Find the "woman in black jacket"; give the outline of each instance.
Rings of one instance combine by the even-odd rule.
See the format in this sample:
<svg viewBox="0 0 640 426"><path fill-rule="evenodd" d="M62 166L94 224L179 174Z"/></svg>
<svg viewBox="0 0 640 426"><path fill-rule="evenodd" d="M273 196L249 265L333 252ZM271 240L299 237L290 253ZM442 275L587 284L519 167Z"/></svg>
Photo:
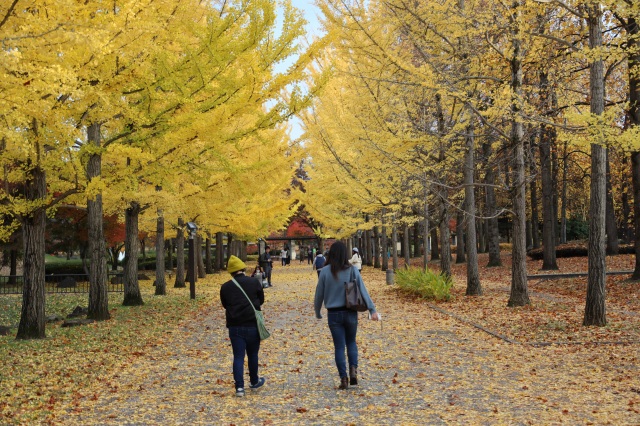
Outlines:
<svg viewBox="0 0 640 426"><path fill-rule="evenodd" d="M247 355L250 380L250 389L254 390L260 388L265 382L265 378L258 377L258 355L260 347L260 339L254 309L259 310L264 301L264 292L261 284L256 278L245 276L246 265L237 257L233 255L229 257L227 269L232 276L232 280L226 282L221 286L220 293L221 302L226 311L226 322L233 351L233 373L237 398L245 396L244 383L244 359ZM241 286L242 290L237 286L234 280ZM251 299L252 307L247 298Z"/></svg>

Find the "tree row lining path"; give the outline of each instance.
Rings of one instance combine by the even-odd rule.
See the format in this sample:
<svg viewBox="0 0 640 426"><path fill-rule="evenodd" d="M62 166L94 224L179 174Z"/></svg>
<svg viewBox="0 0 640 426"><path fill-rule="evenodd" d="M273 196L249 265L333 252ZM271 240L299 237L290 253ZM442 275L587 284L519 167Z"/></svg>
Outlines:
<svg viewBox="0 0 640 426"><path fill-rule="evenodd" d="M382 323L368 321L365 313L360 314L358 341L360 357L360 385L344 391L337 390L338 379L333 357L333 347L324 312L322 320L315 320L312 304L317 274L307 265L293 264L273 271L274 288L266 289L265 315L272 337L263 343L260 354L261 374L268 379L263 388L242 398L235 397L231 369L232 354L224 322L224 311L218 302L206 308L203 314L161 344L140 355L135 361L63 418L56 419L60 424L197 425L326 424L384 425L441 424L640 424L640 414L629 407L629 396L640 392L640 378L637 387L616 383L620 375L639 377L637 357L618 357L616 347L557 346L537 347L510 344L441 312L429 308L426 303L399 297L385 282L384 272L367 269L363 275L376 306L383 316Z"/></svg>

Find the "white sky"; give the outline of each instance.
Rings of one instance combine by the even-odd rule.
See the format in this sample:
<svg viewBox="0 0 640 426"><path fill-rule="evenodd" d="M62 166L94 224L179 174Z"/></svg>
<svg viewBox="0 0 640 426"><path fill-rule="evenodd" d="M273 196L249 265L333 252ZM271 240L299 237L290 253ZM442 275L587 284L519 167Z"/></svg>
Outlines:
<svg viewBox="0 0 640 426"><path fill-rule="evenodd" d="M307 38L309 42L313 39L314 35L319 35L320 31L321 31L318 16L321 13L314 3L314 0L292 0L292 5L297 8L303 11L305 18L308 22L306 26L307 34ZM291 138L296 139L300 137L302 133L301 122L295 117L290 120L291 128ZM284 63L275 68L284 72L289 65L295 61L293 59Z"/></svg>

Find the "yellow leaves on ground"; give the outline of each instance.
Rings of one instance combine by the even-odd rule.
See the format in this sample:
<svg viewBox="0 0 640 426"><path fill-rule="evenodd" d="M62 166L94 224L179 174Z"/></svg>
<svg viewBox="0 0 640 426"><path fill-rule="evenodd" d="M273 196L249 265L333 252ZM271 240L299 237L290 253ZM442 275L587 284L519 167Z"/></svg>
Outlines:
<svg viewBox="0 0 640 426"><path fill-rule="evenodd" d="M268 381L262 389L239 399L234 394L231 366L232 356L217 291L228 274L215 274L197 282L198 301L190 303L187 290L171 289L168 297L145 297L149 302L141 308L112 308L113 320L71 331L50 328L50 338L42 342L2 342L3 359L11 359L0 386L3 395L2 420L9 423L49 422L55 424L120 424L126 422L141 424L410 424L559 424L635 424L640 406L639 384L633 372L638 360L638 299L637 288L610 282L610 326L596 329L579 327L583 300L581 283L532 285L532 307L506 309L508 282L503 281L510 266L481 270L485 297L464 297L464 266L455 266L456 282L453 301L435 306L397 294L393 286L385 285L385 273L365 266L363 277L384 321L375 323L360 314L358 335L360 384L345 391L337 391L338 379L327 320L314 318L312 303L317 275L308 264L295 261L289 266L275 266L272 288L265 289L266 301L263 308L272 337L262 344L259 368ZM603 344L615 340L631 340L627 345ZM561 265L568 271L585 265ZM504 336L521 343L510 343L496 336ZM526 343L556 343L539 347Z"/></svg>

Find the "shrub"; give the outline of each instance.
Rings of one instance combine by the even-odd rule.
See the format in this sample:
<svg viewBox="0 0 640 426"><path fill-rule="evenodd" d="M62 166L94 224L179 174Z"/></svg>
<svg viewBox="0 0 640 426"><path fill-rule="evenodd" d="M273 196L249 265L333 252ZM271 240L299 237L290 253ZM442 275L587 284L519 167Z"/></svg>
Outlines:
<svg viewBox="0 0 640 426"><path fill-rule="evenodd" d="M446 276L441 273L437 273L428 269L426 270L414 268L408 269L400 269L396 271L396 282L401 291L408 293L420 295L422 298L430 300L443 300L447 301L451 298L452 279Z"/></svg>

